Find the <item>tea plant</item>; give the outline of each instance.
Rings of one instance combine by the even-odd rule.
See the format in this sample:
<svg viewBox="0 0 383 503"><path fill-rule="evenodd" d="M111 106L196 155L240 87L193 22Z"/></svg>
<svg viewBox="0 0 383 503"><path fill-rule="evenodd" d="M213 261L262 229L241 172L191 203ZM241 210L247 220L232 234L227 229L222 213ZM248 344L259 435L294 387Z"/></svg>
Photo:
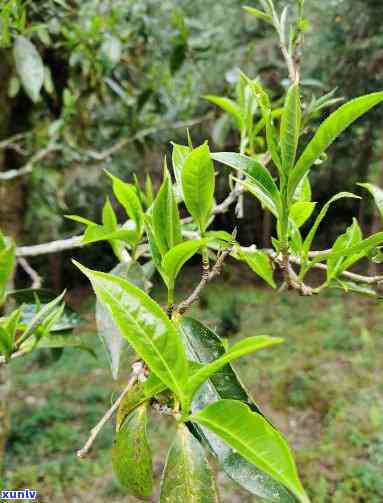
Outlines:
<svg viewBox="0 0 383 503"><path fill-rule="evenodd" d="M342 105L320 125L307 145L302 145L301 138L312 118L324 108L336 104L333 94L314 99L306 107L301 104L300 68L302 47L307 23L303 14L304 0L298 0L296 15L291 15L287 7L279 16L271 0L261 0L263 10L246 7L247 12L272 25L277 33L290 80L283 107L275 108L260 81L242 74L238 88L238 103L221 97L208 97L233 117L240 134L239 152L211 152L207 142L195 148L190 138L187 145L173 144L171 175L165 159L162 184L156 196L149 177L143 187L125 182L109 173L115 197L126 212L127 221L121 225L108 198L103 209L101 225L73 214L68 217L87 226L81 245L108 241L119 263L110 273L94 271L76 262L76 266L89 278L97 297L96 314L99 332L107 350L113 377L118 376L121 351L127 344L137 355L124 391L92 431L89 440L78 453L80 458L87 454L105 423L117 412L115 444L112 451L112 460L116 475L129 494L145 499L153 494L153 470L146 428L150 410L172 416L177 426L177 434L167 456L161 484L160 502L193 501L218 501L219 497L207 453L214 456L227 475L255 495L271 502L309 502L308 497L300 481L292 453L285 439L248 394L230 364L239 357L283 343L281 338L258 335L241 340L230 346L200 322L185 315L207 284L219 275L228 256L244 262L273 288L277 288L276 269L282 273L284 287L309 297L331 287L377 296L374 286L382 282L382 277L366 277L348 271L353 265L365 258L380 262L383 231L364 239L356 219L328 250L312 251L314 238L331 205L341 198L357 198L353 193L337 193L318 212L305 236L300 230L313 216L317 204L311 200L310 171L326 161L326 151L342 132L364 114L383 101L383 91L363 96ZM215 216L237 204L237 216L243 213L243 196L248 193L258 199L264 210L271 213L276 223L276 235L269 250L240 246L235 231L209 230ZM200 280L186 299L178 300L177 279L185 264L196 255L201 255L202 272ZM229 196L219 204L214 200L216 170L221 164L232 168ZM167 306L161 307L149 294L151 273L158 272L167 291ZM39 246L41 253L79 246L79 239ZM314 268L325 271L325 278L318 287L307 283L307 273ZM363 184L373 195L379 208L383 212L381 190L375 186ZM34 248L25 247L22 256L38 253Z"/></svg>

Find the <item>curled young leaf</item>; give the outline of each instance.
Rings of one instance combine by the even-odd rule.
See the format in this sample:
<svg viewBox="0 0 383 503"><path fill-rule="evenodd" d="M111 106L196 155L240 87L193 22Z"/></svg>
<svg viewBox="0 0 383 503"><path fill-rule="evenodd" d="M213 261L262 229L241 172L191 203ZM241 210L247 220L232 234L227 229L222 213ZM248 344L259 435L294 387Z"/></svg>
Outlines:
<svg viewBox="0 0 383 503"><path fill-rule="evenodd" d="M281 124L280 139L282 158L282 166L283 172L287 174L290 173L294 166L300 133L301 120L301 116L300 93L299 86L296 82L289 89L287 93Z"/></svg>
<svg viewBox="0 0 383 503"><path fill-rule="evenodd" d="M140 200L137 194L136 188L132 184L126 183L106 171L106 173L111 179L113 183L113 191L117 199L124 208L128 216L135 222L137 230L138 236L140 237L142 233L144 222L144 214Z"/></svg>
<svg viewBox="0 0 383 503"><path fill-rule="evenodd" d="M154 200L152 215L152 227L155 237L156 243L162 255L165 255L170 249L179 244L182 240L180 219L176 200L171 180L168 172L165 170L164 180L156 199Z"/></svg>
<svg viewBox="0 0 383 503"><path fill-rule="evenodd" d="M358 183L358 185L368 190L373 197L377 207L380 215L383 221L383 190L379 187L373 184L369 183Z"/></svg>

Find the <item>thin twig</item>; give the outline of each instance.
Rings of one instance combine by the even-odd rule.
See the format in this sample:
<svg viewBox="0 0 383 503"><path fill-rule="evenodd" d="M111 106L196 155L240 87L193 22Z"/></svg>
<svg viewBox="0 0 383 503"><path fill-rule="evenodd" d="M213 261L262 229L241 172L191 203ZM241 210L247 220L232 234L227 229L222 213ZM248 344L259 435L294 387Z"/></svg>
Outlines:
<svg viewBox="0 0 383 503"><path fill-rule="evenodd" d="M14 353L10 356L10 360L12 360L23 356L30 352L31 351L27 350L23 349L25 350L21 350ZM6 364L7 362L4 356L0 356L0 365Z"/></svg>
<svg viewBox="0 0 383 503"><path fill-rule="evenodd" d="M217 260L215 264L211 270L208 275L204 275L198 285L187 299L178 305L176 312L182 314L186 312L198 299L202 291L208 283L212 281L216 277L220 275L222 271L223 265L227 257L232 252L232 246L222 251L218 256Z"/></svg>
<svg viewBox="0 0 383 503"><path fill-rule="evenodd" d="M0 150L8 148L11 146L11 148L13 148L15 143L16 142L24 138L29 133L18 133L0 142Z"/></svg>
<svg viewBox="0 0 383 503"><path fill-rule="evenodd" d="M189 128L198 125L211 119L214 113L210 113L205 116L186 121L181 121L170 124L165 124L159 127L154 127L145 129L129 137L123 138L107 149L100 152L89 150L84 150L76 146L74 148L83 154L97 161L103 161L107 159L130 143L138 140L142 140L148 136L170 129L174 130L175 129Z"/></svg>
<svg viewBox="0 0 383 503"><path fill-rule="evenodd" d="M0 181L7 181L29 174L33 171L34 164L45 158L51 152L59 149L58 145L49 145L49 146L35 153L30 159L22 168L18 169L13 169L0 173Z"/></svg>
<svg viewBox="0 0 383 503"><path fill-rule="evenodd" d="M37 289L41 288L42 283L42 279L39 275L30 265L25 258L20 257L18 260L18 263L22 268L28 275L31 278L32 282L31 288L33 289Z"/></svg>
<svg viewBox="0 0 383 503"><path fill-rule="evenodd" d="M16 247L16 257L27 257L36 256L60 252L84 246L83 245L82 240L84 235L76 236L67 239L59 240L37 245Z"/></svg>
<svg viewBox="0 0 383 503"><path fill-rule="evenodd" d="M119 406L124 397L131 389L138 380L140 375L144 369L144 364L141 362L136 362L133 366L133 371L131 376L127 385L121 394L111 407L97 424L91 431L88 439L84 446L80 449L76 453L79 458L83 458L87 455L91 448L96 438L102 429L112 416Z"/></svg>

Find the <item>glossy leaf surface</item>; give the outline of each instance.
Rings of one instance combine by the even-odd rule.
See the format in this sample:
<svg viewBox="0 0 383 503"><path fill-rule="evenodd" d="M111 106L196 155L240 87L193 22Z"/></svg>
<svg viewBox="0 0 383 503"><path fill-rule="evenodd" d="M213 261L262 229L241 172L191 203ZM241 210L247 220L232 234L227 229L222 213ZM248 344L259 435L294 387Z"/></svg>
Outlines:
<svg viewBox="0 0 383 503"><path fill-rule="evenodd" d="M174 324L168 319L161 307L144 292L126 280L108 274L90 270L79 264L75 263L90 280L99 300L106 305L116 325L133 348L149 367L180 399L183 395L182 390L187 377L188 367L185 352Z"/></svg>
<svg viewBox="0 0 383 503"><path fill-rule="evenodd" d="M256 336L247 338L236 343L226 351L223 355L199 370L189 379L187 387L187 394L192 397L196 391L209 377L218 372L226 365L234 360L262 349L283 343L283 339L279 338L274 338L266 336Z"/></svg>
<svg viewBox="0 0 383 503"><path fill-rule="evenodd" d="M195 425L197 437L203 439L217 459L221 467L230 478L255 495L273 503L295 503L296 499L284 486L260 470L237 453L232 451L222 440L205 428ZM228 364L204 383L194 398L192 405L192 412L200 411L209 404L221 399L236 399L248 404L251 409L260 413L261 411L243 385L232 367ZM204 365L209 363L225 353L225 348L218 336L206 326L191 318L183 318L182 323L182 331L189 358Z"/></svg>
<svg viewBox="0 0 383 503"><path fill-rule="evenodd" d="M152 224L157 246L163 256L171 249L182 241L180 218L173 188L169 174L166 171L165 177L157 197L154 202L152 216Z"/></svg>
<svg viewBox="0 0 383 503"><path fill-rule="evenodd" d="M277 214L280 206L280 195L277 187L269 171L259 162L251 158L241 154L229 152L212 153L213 159L222 163L247 175L248 179L248 183L245 186L268 208L275 214Z"/></svg>
<svg viewBox="0 0 383 503"><path fill-rule="evenodd" d="M308 503L309 500L300 482L294 460L287 443L280 433L260 414L251 410L247 405L235 400L222 400L208 406L203 410L192 416L190 419L208 428L223 439L229 446L260 469L283 484L292 491L301 503Z"/></svg>
<svg viewBox="0 0 383 503"><path fill-rule="evenodd" d="M208 145L204 144L197 148L187 157L182 173L182 184L185 203L188 210L199 227L202 232L205 231L213 205L213 201L215 184L215 177L213 164Z"/></svg>
<svg viewBox="0 0 383 503"><path fill-rule="evenodd" d="M104 303L97 299L96 306L96 314L97 332L105 348L106 354L110 365L113 378L117 380L120 363L121 354L123 349L127 344L127 340L122 334L121 330L116 324L108 308ZM146 290L146 282L144 273L140 265L134 261L129 263L121 263L111 270L110 274L120 277L128 281L142 290Z"/></svg>
<svg viewBox="0 0 383 503"><path fill-rule="evenodd" d="M292 172L289 184L289 193L291 197L294 194L296 187L312 166L343 131L359 118L371 109L383 101L383 92L377 92L354 99L345 104L340 107L323 122L310 142L305 149Z"/></svg>
<svg viewBox="0 0 383 503"><path fill-rule="evenodd" d="M168 285L174 285L175 280L178 274L185 263L194 255L198 252L198 250L208 242L208 239L201 240L192 240L181 243L169 250L164 257L162 263L162 269L168 280Z"/></svg>
<svg viewBox="0 0 383 503"><path fill-rule="evenodd" d="M293 169L299 140L301 123L301 116L300 93L298 84L293 84L289 89L287 93L281 124L280 136L280 140L282 159L282 168L285 173L289 173Z"/></svg>

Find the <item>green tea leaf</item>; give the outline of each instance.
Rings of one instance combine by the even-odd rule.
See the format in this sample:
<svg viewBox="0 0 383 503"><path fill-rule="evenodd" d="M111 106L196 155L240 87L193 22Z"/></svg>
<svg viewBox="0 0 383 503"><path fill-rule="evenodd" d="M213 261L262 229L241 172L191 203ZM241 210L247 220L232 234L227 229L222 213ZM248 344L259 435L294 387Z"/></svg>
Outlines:
<svg viewBox="0 0 383 503"><path fill-rule="evenodd" d="M12 276L16 261L16 248L14 244L9 240L4 248L0 249L0 307L5 300L6 294L6 290L8 282Z"/></svg>
<svg viewBox="0 0 383 503"><path fill-rule="evenodd" d="M282 158L282 169L286 174L290 173L294 166L297 149L300 135L301 117L300 91L298 84L293 84L288 90L281 122L280 139Z"/></svg>
<svg viewBox="0 0 383 503"><path fill-rule="evenodd" d="M358 185L366 189L370 192L373 197L382 219L383 221L383 190L379 187L373 184L369 183L358 183Z"/></svg>
<svg viewBox="0 0 383 503"><path fill-rule="evenodd" d="M153 476L152 455L146 432L147 418L147 405L143 404L129 415L116 435L115 442L112 452L112 462L115 474L123 487L127 489L128 493L138 498L146 498L150 497L153 491Z"/></svg>
<svg viewBox="0 0 383 503"><path fill-rule="evenodd" d="M242 116L240 107L232 100L228 98L224 97L209 95L203 97L210 102L216 105L231 116L234 119L236 127L241 131L245 126L243 117Z"/></svg>
<svg viewBox="0 0 383 503"><path fill-rule="evenodd" d="M83 244L91 244L102 241L113 241L117 240L124 241L130 243L135 243L139 237L137 231L135 224L130 220L130 228L126 227L123 227L114 231L112 231L107 227L95 224L88 226L84 234L82 241Z"/></svg>
<svg viewBox="0 0 383 503"><path fill-rule="evenodd" d="M200 443L194 438L185 425L180 424L178 428L176 437L169 451L161 482L161 488L160 503L177 503L181 502L190 503L219 503L219 498L215 481L204 450Z"/></svg>
<svg viewBox="0 0 383 503"><path fill-rule="evenodd" d="M89 278L99 300L107 306L116 325L137 353L148 365L151 370L182 400L184 384L187 378L188 370L186 355L175 327L158 304L141 290L127 281L112 275L91 270L74 261L75 265Z"/></svg>
<svg viewBox="0 0 383 503"><path fill-rule="evenodd" d="M269 171L259 162L251 158L241 154L229 152L212 153L213 159L226 165L238 171L247 175L247 181L242 184L262 202L274 215L277 215L280 207L280 195L277 187Z"/></svg>
<svg viewBox="0 0 383 503"><path fill-rule="evenodd" d="M127 344L126 339L117 325L107 306L99 300L96 301L96 315L97 333L103 344L110 367L113 379L117 379L119 370L121 355L124 348ZM137 262L132 261L128 263L120 263L109 272L111 274L124 279L139 288L146 291L147 287L145 275L143 269Z"/></svg>
<svg viewBox="0 0 383 503"><path fill-rule="evenodd" d="M182 173L182 184L185 203L189 212L199 227L201 232L205 232L211 212L214 200L215 177L213 164L208 144L204 144L193 150L186 160Z"/></svg>
<svg viewBox="0 0 383 503"><path fill-rule="evenodd" d="M197 437L202 439L216 457L224 472L233 480L254 495L274 503L296 503L296 500L284 486L250 463L237 453L232 451L222 440L205 428L194 425ZM221 399L231 399L240 400L248 405L254 411L261 413L259 408L241 382L231 365L227 364L220 372L211 376L202 386L193 399L192 408L193 413L203 409L208 405ZM184 342L189 358L203 365L209 364L217 358L225 354L225 348L219 337L206 326L191 318L182 318L181 330Z"/></svg>
<svg viewBox="0 0 383 503"><path fill-rule="evenodd" d="M338 237L332 248L333 253L341 250L350 248L358 244L362 241L362 234L358 223L355 218L352 225L347 229L345 233ZM361 258L364 254L362 253L353 255L347 259L343 257L329 257L327 261L327 280L329 281L334 278L349 267L355 262Z"/></svg>
<svg viewBox="0 0 383 503"><path fill-rule="evenodd" d="M260 250L253 250L245 249L241 248L240 253L240 258L245 261L254 272L268 283L272 288L276 288L275 282L273 278L273 269L269 258L266 253Z"/></svg>
<svg viewBox="0 0 383 503"><path fill-rule="evenodd" d="M363 240L358 243L347 248L344 248L337 251L332 249L330 252L323 252L323 254L315 257L315 261L318 262L325 260L329 258L337 258L346 257L351 255L355 255L363 252L364 256L369 251L379 245L383 243L383 232L379 232Z"/></svg>
<svg viewBox="0 0 383 503"><path fill-rule="evenodd" d="M155 374L151 374L143 383L138 383L132 387L124 397L119 406L116 417L116 431L118 432L128 415L141 404L150 400L154 396L166 390L166 386L162 382Z"/></svg>
<svg viewBox="0 0 383 503"><path fill-rule="evenodd" d="M155 236L156 243L162 255L164 255L171 249L182 241L180 219L177 204L174 193L173 188L169 174L165 170L164 180L156 199L155 200L153 205L152 220L153 231Z"/></svg>
<svg viewBox="0 0 383 503"><path fill-rule="evenodd" d="M31 100L35 103L39 100L40 92L44 82L44 65L40 55L31 41L20 35L16 37L14 45L13 52L15 62L16 70L25 91Z"/></svg>
<svg viewBox="0 0 383 503"><path fill-rule="evenodd" d="M311 216L315 208L316 203L312 202L295 202L290 208L289 218L294 222L295 226L299 229Z"/></svg>
<svg viewBox="0 0 383 503"><path fill-rule="evenodd" d="M22 335L22 339L26 341L37 329L43 326L46 321L51 315L56 313L59 306L64 298L66 292L64 292L47 304L44 305L33 317Z"/></svg>
<svg viewBox="0 0 383 503"><path fill-rule="evenodd" d="M365 113L383 101L383 92L377 92L354 99L345 104L340 107L323 122L312 139L303 152L291 174L289 182L289 194L291 198L297 188L296 187L313 165L342 132Z"/></svg>
<svg viewBox="0 0 383 503"><path fill-rule="evenodd" d="M172 143L173 148L172 155L172 163L173 171L176 182L177 193L182 200L184 199L182 187L182 173L185 162L187 158L192 151L192 147Z"/></svg>
<svg viewBox="0 0 383 503"><path fill-rule="evenodd" d="M96 223L90 220L77 215L64 215L64 217L70 220L83 224L88 226L93 225L97 225Z"/></svg>
<svg viewBox="0 0 383 503"><path fill-rule="evenodd" d="M272 16L269 15L264 12L252 7L246 6L242 7L245 11L263 21L273 25L273 20Z"/></svg>
<svg viewBox="0 0 383 503"><path fill-rule="evenodd" d="M284 339L278 338L273 338L266 336L256 336L247 338L236 343L230 348L226 352L225 354L205 366L196 372L189 380L187 384L186 391L190 399L191 399L199 387L212 375L218 372L227 364L236 359L264 348L270 347L282 343Z"/></svg>
<svg viewBox="0 0 383 503"><path fill-rule="evenodd" d="M312 194L310 181L308 176L305 176L301 181L297 187L297 188L294 194L293 201L296 202L310 202L312 197Z"/></svg>
<svg viewBox="0 0 383 503"><path fill-rule="evenodd" d="M111 179L113 183L113 191L117 199L124 208L127 214L135 223L137 228L137 232L140 237L143 229L144 219L144 214L140 200L137 194L136 188L132 184L126 183L106 171L106 173Z"/></svg>
<svg viewBox="0 0 383 503"><path fill-rule="evenodd" d="M302 503L309 503L309 500L300 482L294 460L288 445L283 437L263 416L253 411L246 405L239 401L233 400L222 400L210 405L190 418L191 420L208 428L223 439L230 447L241 454L244 458L287 487L298 499Z"/></svg>
<svg viewBox="0 0 383 503"><path fill-rule="evenodd" d="M318 228L320 224L326 215L329 208L330 208L331 204L342 198L360 198L352 193L346 192L341 192L332 197L323 207L318 215L303 244L303 253L306 257L311 248L313 240L316 234Z"/></svg>
<svg viewBox="0 0 383 503"><path fill-rule="evenodd" d="M163 258L162 263L162 270L167 278L168 286L174 286L175 279L185 263L203 246L208 242L207 238L202 240L192 240L181 243L169 250Z"/></svg>

